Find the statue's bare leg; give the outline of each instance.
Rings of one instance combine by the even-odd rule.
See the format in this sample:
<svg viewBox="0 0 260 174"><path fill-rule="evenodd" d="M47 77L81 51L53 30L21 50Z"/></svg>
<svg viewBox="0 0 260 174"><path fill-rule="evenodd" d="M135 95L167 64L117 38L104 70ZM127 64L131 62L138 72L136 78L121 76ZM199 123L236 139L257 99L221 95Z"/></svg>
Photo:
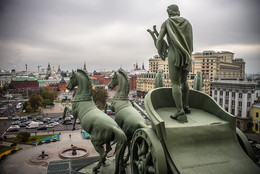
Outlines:
<svg viewBox="0 0 260 174"><path fill-rule="evenodd" d="M182 70L181 80L182 88L181 86L182 93L183 107L185 113L187 113L185 114L190 113L189 104L188 102L189 98L189 86L187 81L187 77L189 72L184 70Z"/></svg>
<svg viewBox="0 0 260 174"><path fill-rule="evenodd" d="M180 87L181 83L181 75L182 70L176 67L172 64L170 66L170 62L169 60L169 65L170 77L172 85L172 93L173 99L175 103L177 110L177 112L173 115L171 115L171 118L175 119L180 116L185 114L184 110L183 109L182 92Z"/></svg>

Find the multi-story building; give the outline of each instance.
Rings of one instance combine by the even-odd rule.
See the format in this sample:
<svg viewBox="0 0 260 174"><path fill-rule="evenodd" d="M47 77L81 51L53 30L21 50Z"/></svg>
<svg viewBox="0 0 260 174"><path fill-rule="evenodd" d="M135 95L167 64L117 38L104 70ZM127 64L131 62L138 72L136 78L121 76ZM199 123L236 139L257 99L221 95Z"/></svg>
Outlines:
<svg viewBox="0 0 260 174"><path fill-rule="evenodd" d="M163 70L164 77L163 78L164 83L164 87L171 87L171 82L169 76L168 60L167 59L164 61L158 56L154 56L154 57L149 59L149 69L148 73L142 73L137 76L137 81L136 79L137 87L137 95L140 97L144 97L148 91L154 88L155 78L155 76L158 70ZM202 91L208 94L210 93L210 82L208 78L206 78L208 77L204 78L204 85L202 89ZM191 74L189 74L188 79L189 87L192 88L195 75Z"/></svg>
<svg viewBox="0 0 260 174"><path fill-rule="evenodd" d="M245 77L245 63L243 59L242 58L234 59L234 53L226 51L217 52L213 51L204 51L201 53L196 53L192 55L193 60L192 69L192 73L195 74L199 71L204 73L203 74L208 77L207 78L211 80L211 81L215 79L224 80L231 80L244 79Z"/></svg>
<svg viewBox="0 0 260 174"><path fill-rule="evenodd" d="M258 97L258 101L253 104L252 107L251 111L252 121L252 130L258 134L260 135L260 102Z"/></svg>
<svg viewBox="0 0 260 174"><path fill-rule="evenodd" d="M219 81L215 81L211 82L212 86L212 96L214 100L228 112L233 115L236 116L237 120L237 127L239 128L243 131L248 129L250 125L248 125L251 121L251 115L250 113L252 104L254 103L258 96L259 96L260 92L257 87L257 83L253 82L242 81L220 80Z"/></svg>
<svg viewBox="0 0 260 174"><path fill-rule="evenodd" d="M158 70L163 70L164 75L165 74L169 74L168 64L168 60L167 59L164 61L157 55L153 56L155 57L149 59L149 71L147 72L152 73L157 73Z"/></svg>
<svg viewBox="0 0 260 174"><path fill-rule="evenodd" d="M38 88L38 79L36 78L16 78L11 81L11 82L13 86L14 89L23 88Z"/></svg>

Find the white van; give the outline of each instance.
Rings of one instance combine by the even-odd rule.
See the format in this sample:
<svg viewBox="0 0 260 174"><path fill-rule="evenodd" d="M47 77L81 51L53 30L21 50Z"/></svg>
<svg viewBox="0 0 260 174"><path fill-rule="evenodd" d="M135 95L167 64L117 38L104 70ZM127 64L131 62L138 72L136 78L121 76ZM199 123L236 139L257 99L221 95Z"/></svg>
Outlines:
<svg viewBox="0 0 260 174"><path fill-rule="evenodd" d="M27 126L25 127L28 129L38 128L39 126L39 122L35 122L33 121Z"/></svg>

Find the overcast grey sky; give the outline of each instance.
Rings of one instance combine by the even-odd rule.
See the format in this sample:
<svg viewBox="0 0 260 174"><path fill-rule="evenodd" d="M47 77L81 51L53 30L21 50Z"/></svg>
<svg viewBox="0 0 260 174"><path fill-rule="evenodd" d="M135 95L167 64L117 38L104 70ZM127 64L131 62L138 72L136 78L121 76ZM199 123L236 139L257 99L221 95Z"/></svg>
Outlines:
<svg viewBox="0 0 260 174"><path fill-rule="evenodd" d="M150 35L146 30L154 25L159 29L161 24L167 17L166 9L169 4L176 4L180 7L181 16L189 20L193 27L194 43L194 52L200 52L204 50L214 50L218 51L222 50L234 52L237 58L243 58L246 62L246 73L255 73L260 72L260 22L259 18L260 0L254 0L139 0L0 0L0 20L1 24L0 31L0 69L10 70L12 69L21 70L25 70L25 64L28 64L28 70L36 71L39 64L46 69L48 62L57 69L59 64L62 70L69 70L83 67L84 60L89 71L98 70L115 70L121 67L126 70L131 70L136 61L141 65L143 61L148 70L148 59L152 57L157 53Z"/></svg>

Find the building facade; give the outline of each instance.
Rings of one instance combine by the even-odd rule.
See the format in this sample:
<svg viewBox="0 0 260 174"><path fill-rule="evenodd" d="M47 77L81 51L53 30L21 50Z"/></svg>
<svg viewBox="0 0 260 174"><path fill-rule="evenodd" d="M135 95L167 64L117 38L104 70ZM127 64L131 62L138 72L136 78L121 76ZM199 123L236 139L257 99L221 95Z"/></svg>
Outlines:
<svg viewBox="0 0 260 174"><path fill-rule="evenodd" d="M158 70L162 70L164 75L163 78L164 87L171 87L171 82L169 76L168 60L167 59L164 61L158 56L154 56L154 57L149 59L149 69L148 73L142 73L138 75L137 76L136 82L137 84L136 88L137 92L137 96L142 97L144 97L147 93L149 90L154 89L155 77ZM210 94L210 81L207 77L203 79L203 83L204 85L201 91L207 94ZM195 75L190 73L188 76L188 82L190 89L192 89Z"/></svg>
<svg viewBox="0 0 260 174"><path fill-rule="evenodd" d="M36 78L16 78L11 81L11 82L13 86L14 89L23 88L38 88L38 79Z"/></svg>
<svg viewBox="0 0 260 174"><path fill-rule="evenodd" d="M253 82L242 81L222 80L218 80L220 81L215 81L211 82L212 86L212 98L224 109L231 114L235 116L236 116L237 122L237 127L244 131L248 129L249 129L249 124L251 121L251 108L252 104L256 101L260 91L255 87L257 87L257 83Z"/></svg>
<svg viewBox="0 0 260 174"><path fill-rule="evenodd" d="M195 74L199 71L203 73L207 78L211 80L211 81L216 79L223 80L233 80L244 79L245 77L245 63L243 59L241 58L234 59L234 53L226 51L217 52L213 51L204 51L201 53L196 53L192 55L193 62L192 67L192 73Z"/></svg>
<svg viewBox="0 0 260 174"><path fill-rule="evenodd" d="M260 102L259 100L253 104L252 107L251 113L252 119L252 129L255 133L260 134Z"/></svg>

